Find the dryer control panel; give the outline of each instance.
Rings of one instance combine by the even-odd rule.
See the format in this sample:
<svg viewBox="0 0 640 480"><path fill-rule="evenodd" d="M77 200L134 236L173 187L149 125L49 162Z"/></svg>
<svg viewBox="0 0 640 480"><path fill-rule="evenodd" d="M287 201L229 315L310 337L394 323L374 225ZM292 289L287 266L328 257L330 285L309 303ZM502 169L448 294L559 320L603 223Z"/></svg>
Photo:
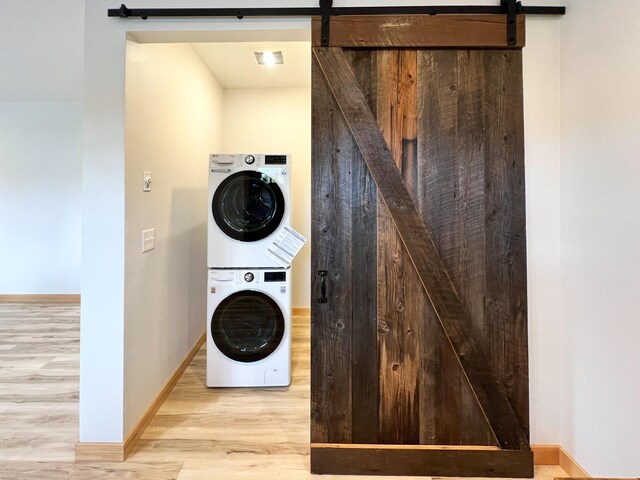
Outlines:
<svg viewBox="0 0 640 480"><path fill-rule="evenodd" d="M290 165L290 156L285 154L210 154L209 159L209 170L213 173L225 173L228 169L242 167L258 167L265 166L284 167Z"/></svg>

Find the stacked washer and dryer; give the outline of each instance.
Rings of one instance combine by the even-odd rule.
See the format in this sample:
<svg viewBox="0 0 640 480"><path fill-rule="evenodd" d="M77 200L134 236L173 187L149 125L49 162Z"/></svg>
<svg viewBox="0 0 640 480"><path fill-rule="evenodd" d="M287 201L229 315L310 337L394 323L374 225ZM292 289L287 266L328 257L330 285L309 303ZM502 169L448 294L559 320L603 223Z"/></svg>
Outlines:
<svg viewBox="0 0 640 480"><path fill-rule="evenodd" d="M290 221L290 157L286 155L242 154L211 154L209 160L208 286L207 354L206 377L208 387L238 387L289 386L291 376L291 270L284 268L265 254L275 238Z"/></svg>

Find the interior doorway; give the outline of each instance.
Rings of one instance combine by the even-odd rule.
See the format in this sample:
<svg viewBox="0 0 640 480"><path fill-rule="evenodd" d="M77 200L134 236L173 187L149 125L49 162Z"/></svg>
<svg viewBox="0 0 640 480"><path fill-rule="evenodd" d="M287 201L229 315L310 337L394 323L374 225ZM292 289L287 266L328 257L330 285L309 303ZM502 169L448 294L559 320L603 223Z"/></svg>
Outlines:
<svg viewBox="0 0 640 480"><path fill-rule="evenodd" d="M129 34L126 52L126 124L125 259L125 399L125 437L133 432L139 419L167 377L184 356L184 346L198 344L209 320L207 310L207 223L211 208L207 188L209 155L219 153L285 153L291 157L290 226L310 238L311 79L310 31L301 38L300 30L275 32L195 32L191 33L141 32ZM228 401L237 406L254 404L262 394L259 390L245 395L206 390L203 348L195 357L192 380L202 396L204 410L189 419L201 422L205 410L220 419L229 412L211 412L207 403ZM297 313L309 310L310 249L307 245L294 260L291 272L292 308ZM293 385L288 392L299 392L301 382L308 382L308 320L293 319ZM141 232L153 229L155 233L155 249L141 253ZM283 57L283 65L259 65L266 51ZM302 424L301 438L308 443L308 418ZM143 183L146 176L151 178L151 191L145 191ZM307 401L300 409L301 415L308 415L308 397ZM284 389L277 396L288 395Z"/></svg>

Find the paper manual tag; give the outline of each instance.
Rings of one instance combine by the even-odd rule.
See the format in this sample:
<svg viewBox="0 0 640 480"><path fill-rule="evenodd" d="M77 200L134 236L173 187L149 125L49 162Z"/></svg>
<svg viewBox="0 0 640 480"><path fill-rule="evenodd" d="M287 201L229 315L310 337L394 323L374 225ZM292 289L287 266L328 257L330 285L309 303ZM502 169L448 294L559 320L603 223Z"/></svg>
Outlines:
<svg viewBox="0 0 640 480"><path fill-rule="evenodd" d="M307 241L307 238L286 224L264 253L282 267L288 268L295 257Z"/></svg>

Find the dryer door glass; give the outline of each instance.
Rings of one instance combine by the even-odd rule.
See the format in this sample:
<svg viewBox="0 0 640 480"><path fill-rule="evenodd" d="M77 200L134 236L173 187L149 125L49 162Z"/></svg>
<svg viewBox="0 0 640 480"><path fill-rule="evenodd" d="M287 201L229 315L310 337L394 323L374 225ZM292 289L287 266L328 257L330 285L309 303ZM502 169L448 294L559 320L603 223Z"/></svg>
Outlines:
<svg viewBox="0 0 640 480"><path fill-rule="evenodd" d="M266 174L254 171L245 171L235 173L224 180L216 190L212 202L212 214L217 225L225 234L234 239L246 242L257 241L267 237L277 229L283 217L285 208L283 193L275 181Z"/></svg>
<svg viewBox="0 0 640 480"><path fill-rule="evenodd" d="M234 360L244 362L255 362L265 358L275 351L284 336L285 324L284 317L280 308L276 302L266 294L253 291L243 291L235 293L224 299L216 309L211 320L211 334L216 345L223 354Z"/></svg>

